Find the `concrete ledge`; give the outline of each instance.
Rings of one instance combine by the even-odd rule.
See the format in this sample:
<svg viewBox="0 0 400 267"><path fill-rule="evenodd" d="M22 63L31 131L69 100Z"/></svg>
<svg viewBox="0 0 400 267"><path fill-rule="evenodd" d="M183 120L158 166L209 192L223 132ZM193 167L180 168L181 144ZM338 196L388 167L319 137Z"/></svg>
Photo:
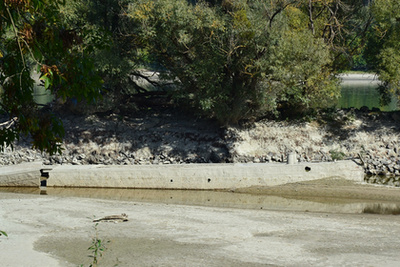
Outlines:
<svg viewBox="0 0 400 267"><path fill-rule="evenodd" d="M65 165L55 166L49 172L49 177L47 181L47 187L88 187L111 188L176 189L199 189L203 190L243 188L253 186L270 186L333 177L340 177L359 182L363 181L364 174L363 169L352 161L340 161L336 162L287 164L280 163L276 164L193 164L171 165L126 165L122 166L98 165L85 165L77 166Z"/></svg>
<svg viewBox="0 0 400 267"><path fill-rule="evenodd" d="M379 85L380 83L380 81L378 79L376 74L368 73L359 73L361 74L354 73L350 73L352 74L345 73L347 74L343 74L339 75L340 80L341 78L341 82L343 85L347 85L355 83L358 84L362 84Z"/></svg>
<svg viewBox="0 0 400 267"><path fill-rule="evenodd" d="M193 164L171 165L68 165L43 166L41 162L19 164L0 168L0 186L10 186L39 187L42 180L47 178L46 185L50 187L86 187L109 188L178 189L197 189L206 190L243 188L253 186L270 186L333 177L338 177L361 182L364 176L363 168L351 161L340 161L336 162L310 163L287 164L281 163L267 163L228 164Z"/></svg>
<svg viewBox="0 0 400 267"><path fill-rule="evenodd" d="M40 171L42 168L42 162L33 162L29 163L22 163L17 165L13 165L0 167L0 186L16 186L37 187L40 185L40 178L41 174Z"/></svg>

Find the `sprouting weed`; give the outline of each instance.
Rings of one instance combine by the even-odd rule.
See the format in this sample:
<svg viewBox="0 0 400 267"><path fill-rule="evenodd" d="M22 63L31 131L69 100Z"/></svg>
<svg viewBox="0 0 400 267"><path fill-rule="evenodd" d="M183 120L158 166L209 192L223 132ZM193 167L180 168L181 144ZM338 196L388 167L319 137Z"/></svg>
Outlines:
<svg viewBox="0 0 400 267"><path fill-rule="evenodd" d="M345 159L346 155L346 154L340 151L335 150L331 150L329 151L331 156L332 160L341 160Z"/></svg>
<svg viewBox="0 0 400 267"><path fill-rule="evenodd" d="M97 229L98 223L96 223L93 228L94 228L95 235L94 236L92 239L92 243L90 247L87 249L91 251L91 253L90 257L94 258L93 259L91 263L90 262L89 267L94 267L98 266L99 259L102 257L104 251L107 249L105 244L109 243L111 241L108 241L104 242L103 240L99 238L98 233L98 227ZM83 265L79 265L82 267L83 267Z"/></svg>

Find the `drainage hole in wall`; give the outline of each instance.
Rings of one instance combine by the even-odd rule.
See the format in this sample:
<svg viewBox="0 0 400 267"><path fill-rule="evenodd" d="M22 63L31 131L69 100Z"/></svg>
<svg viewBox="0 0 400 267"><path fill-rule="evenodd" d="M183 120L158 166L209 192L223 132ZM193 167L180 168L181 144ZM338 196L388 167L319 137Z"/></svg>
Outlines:
<svg viewBox="0 0 400 267"><path fill-rule="evenodd" d="M211 181L211 179L206 180L208 181L209 184Z"/></svg>
<svg viewBox="0 0 400 267"><path fill-rule="evenodd" d="M40 177L49 178L49 172L45 170L41 169L40 171L41 175L42 176Z"/></svg>
<svg viewBox="0 0 400 267"><path fill-rule="evenodd" d="M173 179L171 179L170 181L172 184L173 180Z"/></svg>
<svg viewBox="0 0 400 267"><path fill-rule="evenodd" d="M311 168L309 167L305 167L305 171L307 172L311 171Z"/></svg>

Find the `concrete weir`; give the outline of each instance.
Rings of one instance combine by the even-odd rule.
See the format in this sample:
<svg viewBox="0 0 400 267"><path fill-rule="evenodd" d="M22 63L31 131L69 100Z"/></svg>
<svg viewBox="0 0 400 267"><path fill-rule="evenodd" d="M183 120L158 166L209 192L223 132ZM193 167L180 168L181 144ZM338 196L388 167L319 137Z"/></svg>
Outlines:
<svg viewBox="0 0 400 267"><path fill-rule="evenodd" d="M67 165L43 166L37 169L37 177L33 178L31 174L24 179L20 179L27 173L15 173L19 183L13 182L9 175L4 175L3 168L0 168L0 186L38 186L59 187L86 187L109 188L131 188L154 189L195 189L199 190L232 189L256 186L271 186L332 177L340 177L359 182L363 181L364 173L362 168L352 161L340 161L336 162L308 163L298 163L286 164L282 163L210 164L151 165ZM14 170L19 168L15 165Z"/></svg>
<svg viewBox="0 0 400 267"><path fill-rule="evenodd" d="M33 162L29 163L24 163L16 165L12 165L0 167L0 186L17 187L19 186L24 187L35 187L39 186L40 180L41 172L40 172L43 167L42 162Z"/></svg>

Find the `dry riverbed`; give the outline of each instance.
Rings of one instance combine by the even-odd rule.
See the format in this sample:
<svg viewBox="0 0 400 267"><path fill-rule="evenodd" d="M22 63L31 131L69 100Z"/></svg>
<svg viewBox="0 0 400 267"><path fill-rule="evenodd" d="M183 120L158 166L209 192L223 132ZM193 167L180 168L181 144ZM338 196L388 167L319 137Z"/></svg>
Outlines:
<svg viewBox="0 0 400 267"><path fill-rule="evenodd" d="M2 266L76 266L82 264L87 267L94 259L88 256L94 254L88 249L92 244L92 238L97 236L107 249L99 260L100 266L153 266L398 266L400 245L398 238L400 234L400 217L395 215L369 214L368 210L353 213L293 211L287 210L275 211L266 206L262 208L234 208L208 204L186 205L174 203L168 196L165 201L133 200L126 196L116 196L119 200L67 196L61 194L37 195L0 192L0 225L2 230L6 230L9 237L0 237L0 246ZM257 194L279 195L290 200L304 197L303 202L316 203L331 202L334 197L337 202L360 203L369 202L399 204L400 190L396 188L355 184L338 179L329 179L309 183L293 184L269 188L253 188L248 191ZM96 226L92 219L122 213L127 214L129 221L119 223L101 222ZM229 193L233 198L242 198L246 201L242 193ZM196 198L196 191L186 191L187 194ZM319 192L318 197L313 194ZM326 198L321 196L327 194Z"/></svg>
<svg viewBox="0 0 400 267"><path fill-rule="evenodd" d="M255 195L272 195L290 197L301 199L312 199L321 201L332 202L332 198L339 202L341 198L346 202L353 200L361 200L374 202L379 201L396 202L400 204L400 188L396 188L388 186L376 185L372 185L365 183L356 183L356 182L343 179L332 178L330 179L324 179L295 183L291 183L279 186L271 187L254 187L239 189L235 191L239 193L247 193Z"/></svg>

